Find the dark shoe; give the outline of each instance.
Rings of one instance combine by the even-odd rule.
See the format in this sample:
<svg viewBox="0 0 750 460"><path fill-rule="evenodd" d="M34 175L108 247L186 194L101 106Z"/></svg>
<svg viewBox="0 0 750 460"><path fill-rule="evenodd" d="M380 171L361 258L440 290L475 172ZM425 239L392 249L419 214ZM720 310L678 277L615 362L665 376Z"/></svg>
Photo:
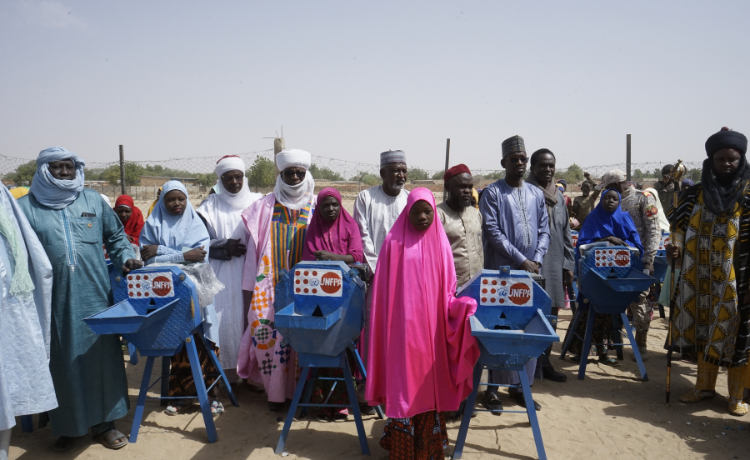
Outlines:
<svg viewBox="0 0 750 460"><path fill-rule="evenodd" d="M278 412L282 411L284 404L285 403L276 402L272 402L268 401L268 407L270 411L274 412Z"/></svg>
<svg viewBox="0 0 750 460"><path fill-rule="evenodd" d="M360 412L362 416L371 416L376 414L376 411L374 407L366 404L360 404L359 409L360 407Z"/></svg>
<svg viewBox="0 0 750 460"><path fill-rule="evenodd" d="M522 392L510 392L509 394L512 399L520 405L525 408L527 407L525 399ZM536 411L540 411L542 409L541 408L540 404L535 401L534 402L534 407Z"/></svg>
<svg viewBox="0 0 750 460"><path fill-rule="evenodd" d="M53 446L53 450L57 452L64 452L70 450L76 443L78 439L77 437L60 436L56 441Z"/></svg>
<svg viewBox="0 0 750 460"><path fill-rule="evenodd" d="M497 394L493 392L491 393L486 393L484 400L484 405L486 409L490 410L492 414L497 416L502 415L503 406Z"/></svg>
<svg viewBox="0 0 750 460"><path fill-rule="evenodd" d="M473 410L472 413L471 418L474 418L478 416L478 412L477 410Z"/></svg>
<svg viewBox="0 0 750 460"><path fill-rule="evenodd" d="M543 378L555 382L565 382L567 379L567 375L557 371L551 366L542 368Z"/></svg>

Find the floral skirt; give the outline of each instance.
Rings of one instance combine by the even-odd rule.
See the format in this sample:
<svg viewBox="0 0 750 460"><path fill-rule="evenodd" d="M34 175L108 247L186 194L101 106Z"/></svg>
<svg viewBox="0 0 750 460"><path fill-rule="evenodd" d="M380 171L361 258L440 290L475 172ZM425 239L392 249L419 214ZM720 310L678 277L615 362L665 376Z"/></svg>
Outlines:
<svg viewBox="0 0 750 460"><path fill-rule="evenodd" d="M380 442L380 446L389 451L389 460L435 460L444 459L444 450L448 445L447 431L444 417L442 413L433 410L407 418L388 418Z"/></svg>

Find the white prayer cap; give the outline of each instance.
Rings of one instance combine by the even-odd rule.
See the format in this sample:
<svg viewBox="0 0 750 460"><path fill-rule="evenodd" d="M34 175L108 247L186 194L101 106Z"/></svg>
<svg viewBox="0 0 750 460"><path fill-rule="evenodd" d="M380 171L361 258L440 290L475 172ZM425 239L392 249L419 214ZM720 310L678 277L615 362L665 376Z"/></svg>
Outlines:
<svg viewBox="0 0 750 460"><path fill-rule="evenodd" d="M279 172L291 167L298 167L303 168L306 170L310 168L312 161L310 152L298 149L284 149L276 155L276 162Z"/></svg>
<svg viewBox="0 0 750 460"><path fill-rule="evenodd" d="M402 150L389 150L380 154L380 167L381 169L388 164L395 163L406 163L406 159L405 154Z"/></svg>
<svg viewBox="0 0 750 460"><path fill-rule="evenodd" d="M234 155L229 155L223 157L217 161L215 168L215 172L217 177L221 178L221 176L227 172L234 170L238 170L245 174L246 168L244 161L238 156Z"/></svg>

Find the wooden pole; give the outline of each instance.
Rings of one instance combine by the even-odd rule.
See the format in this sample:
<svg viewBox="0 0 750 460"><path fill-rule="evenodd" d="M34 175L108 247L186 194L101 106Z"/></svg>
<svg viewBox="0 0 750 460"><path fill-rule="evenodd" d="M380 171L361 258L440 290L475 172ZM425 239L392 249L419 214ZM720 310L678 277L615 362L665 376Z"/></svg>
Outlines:
<svg viewBox="0 0 750 460"><path fill-rule="evenodd" d="M628 181L632 180L631 171L631 134L627 134L626 149L626 169L627 179Z"/></svg>
<svg viewBox="0 0 750 460"><path fill-rule="evenodd" d="M276 155L285 149L285 142L283 137L278 137L274 139L274 163L277 177L280 172L277 165L276 164Z"/></svg>
<svg viewBox="0 0 750 460"><path fill-rule="evenodd" d="M450 142L450 138L448 138L446 144L445 165L444 173L445 172L449 169ZM443 203L446 199L447 195L447 190L444 189L443 194Z"/></svg>
<svg viewBox="0 0 750 460"><path fill-rule="evenodd" d="M123 145L119 145L120 168L121 188L121 194L126 194L125 170L124 150Z"/></svg>

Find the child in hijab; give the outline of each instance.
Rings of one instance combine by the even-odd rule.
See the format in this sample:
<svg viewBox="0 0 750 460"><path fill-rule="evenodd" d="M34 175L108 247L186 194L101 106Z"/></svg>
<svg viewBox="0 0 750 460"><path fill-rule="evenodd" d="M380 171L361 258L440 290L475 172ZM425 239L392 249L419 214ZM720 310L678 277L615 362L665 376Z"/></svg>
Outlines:
<svg viewBox="0 0 750 460"><path fill-rule="evenodd" d="M358 226L352 217L341 205L342 198L340 192L333 188L325 188L318 193L316 211L313 215L307 229L302 256L303 261L327 260L342 261L348 264L363 262L364 258L361 235ZM329 380L317 380L313 390L313 402L322 403L328 399L329 404L349 404L346 387L340 383L335 388L333 394L328 398L332 386L333 382ZM318 420L323 421L344 420L348 419L348 410L344 408L330 408L319 411ZM318 375L322 377L343 377L342 369L321 369Z"/></svg>
<svg viewBox="0 0 750 460"><path fill-rule="evenodd" d="M479 356L479 348L471 332L469 317L476 311L476 301L467 297L455 298L456 278L452 249L439 219L435 219L435 202L431 191L418 187L410 192L406 206L383 243L373 284L373 299L370 319L371 329L368 347L366 397L370 405L384 405L388 417L380 445L388 451L390 460L432 460L445 458L443 452L448 442L443 412L457 410L461 401L471 393L473 368Z"/></svg>
<svg viewBox="0 0 750 460"><path fill-rule="evenodd" d="M143 228L140 238L142 259L148 264L159 263L192 263L208 262L208 254L206 250L210 241L208 232L202 220L189 201L187 190L180 181L170 181L165 183L157 203ZM181 351L171 359L171 369L169 383L169 396L193 396L197 395L186 347ZM209 354L203 345L203 341L195 337L206 387L212 385L215 378L205 376L219 374L210 359ZM175 415L193 402L187 399L178 401L173 405L168 406L165 412L169 415ZM217 401L212 401L212 412L223 412L223 406ZM219 351L218 347L214 346L217 356Z"/></svg>
<svg viewBox="0 0 750 460"><path fill-rule="evenodd" d="M580 230L577 245L575 249L575 260L577 265L580 258L579 248L586 244L601 241L605 241L615 245L634 247L639 250L639 258L643 257L644 250L634 223L628 212L623 212L620 206L621 196L615 189L607 189L603 195L599 203L586 218ZM610 314L595 314L593 333L593 341L596 345L600 363L606 365L617 367L621 365L618 361L607 356L607 350L606 341L612 341L612 333L607 331L612 330L612 318ZM583 354L588 355L588 350L582 350L583 343L580 337L584 337L589 311L589 302L579 290L577 304L582 313L569 348L570 352L574 355L571 361L578 362ZM567 334L574 333L569 329Z"/></svg>
<svg viewBox="0 0 750 460"><path fill-rule="evenodd" d="M131 244L140 245L139 240L142 229L144 225L144 221L142 213L134 204L133 198L127 195L122 195L117 198L114 209L124 227L125 233L126 233Z"/></svg>

